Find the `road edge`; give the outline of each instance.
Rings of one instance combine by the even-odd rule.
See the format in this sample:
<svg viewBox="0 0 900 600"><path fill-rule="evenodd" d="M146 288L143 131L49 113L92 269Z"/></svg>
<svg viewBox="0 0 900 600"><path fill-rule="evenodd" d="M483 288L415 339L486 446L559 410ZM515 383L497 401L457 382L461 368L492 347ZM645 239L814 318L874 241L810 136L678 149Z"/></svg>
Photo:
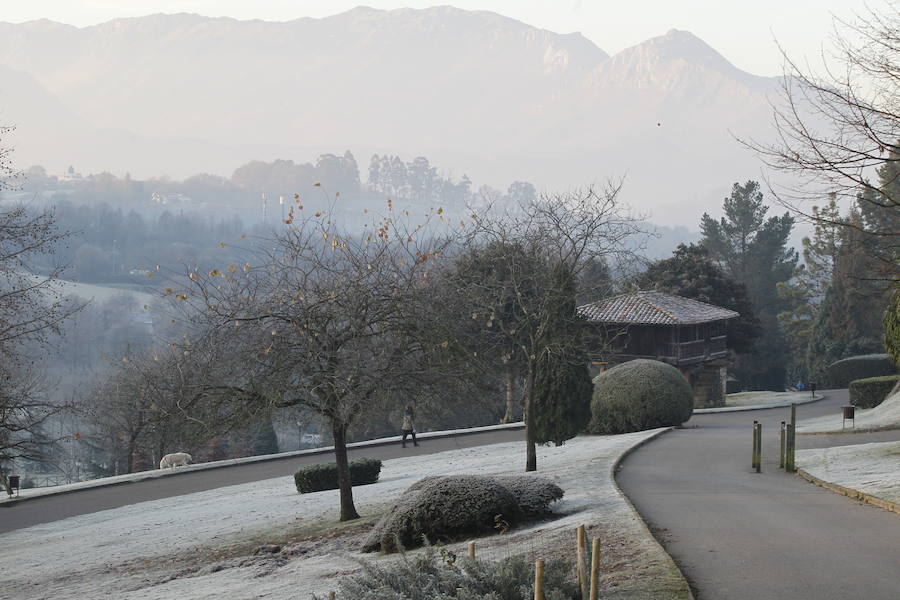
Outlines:
<svg viewBox="0 0 900 600"><path fill-rule="evenodd" d="M26 495L0 498L0 508L13 506L23 502L51 496L78 492L88 489L116 486L164 477L181 476L200 471L228 468L253 463L289 460L302 456L330 455L335 451L333 446L301 450L203 463L170 469L152 469L131 474L102 478L58 486L42 488L28 488ZM419 440L452 438L492 431L525 429L524 421L506 424L494 425L462 429L417 433ZM400 435L351 443L347 446L349 451L397 444Z"/></svg>
<svg viewBox="0 0 900 600"><path fill-rule="evenodd" d="M694 409L692 414L708 414L732 412L740 412L756 410L764 410L774 408L788 407L792 404L802 405L820 401L829 398L824 394L795 402L784 401L757 405L735 406L729 406L709 408Z"/></svg>
<svg viewBox="0 0 900 600"><path fill-rule="evenodd" d="M803 479L818 486L838 494L843 495L863 503L900 515L900 504L892 502L852 488L848 488L841 485L823 480L801 469L797 469L797 475Z"/></svg>
<svg viewBox="0 0 900 600"><path fill-rule="evenodd" d="M609 475L615 489L633 514L645 534L657 546L661 553L665 556L672 570L677 573L683 583L687 594L685 598L689 600L695 600L691 586L681 569L657 538L653 534L641 515L632 502L619 485L616 476L621 467L621 463L633 452L661 436L674 430L676 427L667 427L641 440L624 451L610 466Z"/></svg>

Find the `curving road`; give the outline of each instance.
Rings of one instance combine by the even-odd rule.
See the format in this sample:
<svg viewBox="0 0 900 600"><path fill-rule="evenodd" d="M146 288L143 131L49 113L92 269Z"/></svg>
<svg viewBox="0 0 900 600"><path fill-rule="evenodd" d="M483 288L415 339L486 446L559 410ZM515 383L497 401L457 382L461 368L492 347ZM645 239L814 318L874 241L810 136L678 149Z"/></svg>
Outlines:
<svg viewBox="0 0 900 600"><path fill-rule="evenodd" d="M695 415L684 427L660 437L635 451L624 461L617 476L618 483L687 577L698 600L834 599L900 600L900 517L815 486L778 468L779 421L790 419L788 407L755 411ZM797 449L900 439L900 430L867 434L797 436ZM847 390L825 391L826 399L797 407L798 420L826 414L839 414L841 404L847 404ZM763 459L761 475L750 471L752 421L763 423Z"/></svg>
<svg viewBox="0 0 900 600"><path fill-rule="evenodd" d="M276 459L204 470L179 473L168 476L27 499L18 502L0 504L0 534L29 526L137 503L278 477L292 477L293 472L301 466L333 460L330 453ZM513 441L524 440L524 431L520 429L504 429L462 434L445 437L420 439L419 447L400 448L400 442L349 450L350 459L365 457L384 459L436 453L455 449Z"/></svg>

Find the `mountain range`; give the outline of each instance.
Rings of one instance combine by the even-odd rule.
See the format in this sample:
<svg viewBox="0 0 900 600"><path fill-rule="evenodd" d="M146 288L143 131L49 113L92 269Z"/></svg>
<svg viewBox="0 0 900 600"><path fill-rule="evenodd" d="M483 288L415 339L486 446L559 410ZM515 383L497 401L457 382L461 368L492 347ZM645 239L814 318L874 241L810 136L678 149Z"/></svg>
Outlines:
<svg viewBox="0 0 900 600"><path fill-rule="evenodd" d="M178 179L201 171L228 175L246 161L281 158L308 161L325 152L355 151L364 175L369 153L424 155L446 173L499 187L525 179L548 193L624 177L623 199L658 223L695 226L702 211L716 212L733 182L760 178L759 162L734 139L771 136L771 100L777 96L779 79L744 73L690 32L674 30L611 56L579 33L557 34L490 12L444 8L382 10L360 7L328 18L272 22L178 14L119 19L82 29L45 20L16 24L0 23L0 122L19 127L11 140L19 166L39 164L56 173L73 164L81 172L109 171L141 177L167 174Z"/></svg>

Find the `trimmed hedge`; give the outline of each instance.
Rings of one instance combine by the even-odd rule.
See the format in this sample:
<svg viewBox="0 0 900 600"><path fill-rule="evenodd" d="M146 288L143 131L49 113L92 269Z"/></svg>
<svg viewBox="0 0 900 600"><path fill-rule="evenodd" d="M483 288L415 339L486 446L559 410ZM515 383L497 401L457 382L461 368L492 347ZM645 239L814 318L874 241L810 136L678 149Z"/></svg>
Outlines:
<svg viewBox="0 0 900 600"><path fill-rule="evenodd" d="M897 368L891 356L887 354L870 354L850 357L834 362L827 368L826 385L832 388L848 388L851 382L858 379L877 377L897 374ZM819 388L826 387L820 384Z"/></svg>
<svg viewBox="0 0 900 600"><path fill-rule="evenodd" d="M862 408L872 408L882 403L900 379L900 375L888 375L890 376L875 377L860 379L851 382L849 386L849 391L850 403L855 406Z"/></svg>
<svg viewBox="0 0 900 600"><path fill-rule="evenodd" d="M690 419L693 411L693 395L690 385L675 367L655 360L639 359L614 366L594 379L594 392L592 402L592 418L588 426L588 432L599 434L617 434L651 429L659 427L676 426Z"/></svg>
<svg viewBox="0 0 900 600"><path fill-rule="evenodd" d="M334 489L339 487L337 472L337 467L335 463L309 465L300 469L294 474L295 485L299 494ZM377 482L382 465L382 460L367 458L363 458L349 462L351 482L352 485L363 485Z"/></svg>

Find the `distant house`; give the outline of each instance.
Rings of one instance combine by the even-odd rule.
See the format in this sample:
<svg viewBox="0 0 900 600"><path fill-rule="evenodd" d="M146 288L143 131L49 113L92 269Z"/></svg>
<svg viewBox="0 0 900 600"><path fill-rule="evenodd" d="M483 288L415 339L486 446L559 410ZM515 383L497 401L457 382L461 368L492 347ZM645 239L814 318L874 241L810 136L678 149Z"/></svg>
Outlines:
<svg viewBox="0 0 900 600"><path fill-rule="evenodd" d="M601 371L608 365L640 358L659 360L677 367L691 384L694 391L695 408L724 405L727 360L726 321L738 317L739 313L720 307L659 291L640 291L609 298L579 307L577 311L598 329L611 348L604 348L603 360L594 361Z"/></svg>

